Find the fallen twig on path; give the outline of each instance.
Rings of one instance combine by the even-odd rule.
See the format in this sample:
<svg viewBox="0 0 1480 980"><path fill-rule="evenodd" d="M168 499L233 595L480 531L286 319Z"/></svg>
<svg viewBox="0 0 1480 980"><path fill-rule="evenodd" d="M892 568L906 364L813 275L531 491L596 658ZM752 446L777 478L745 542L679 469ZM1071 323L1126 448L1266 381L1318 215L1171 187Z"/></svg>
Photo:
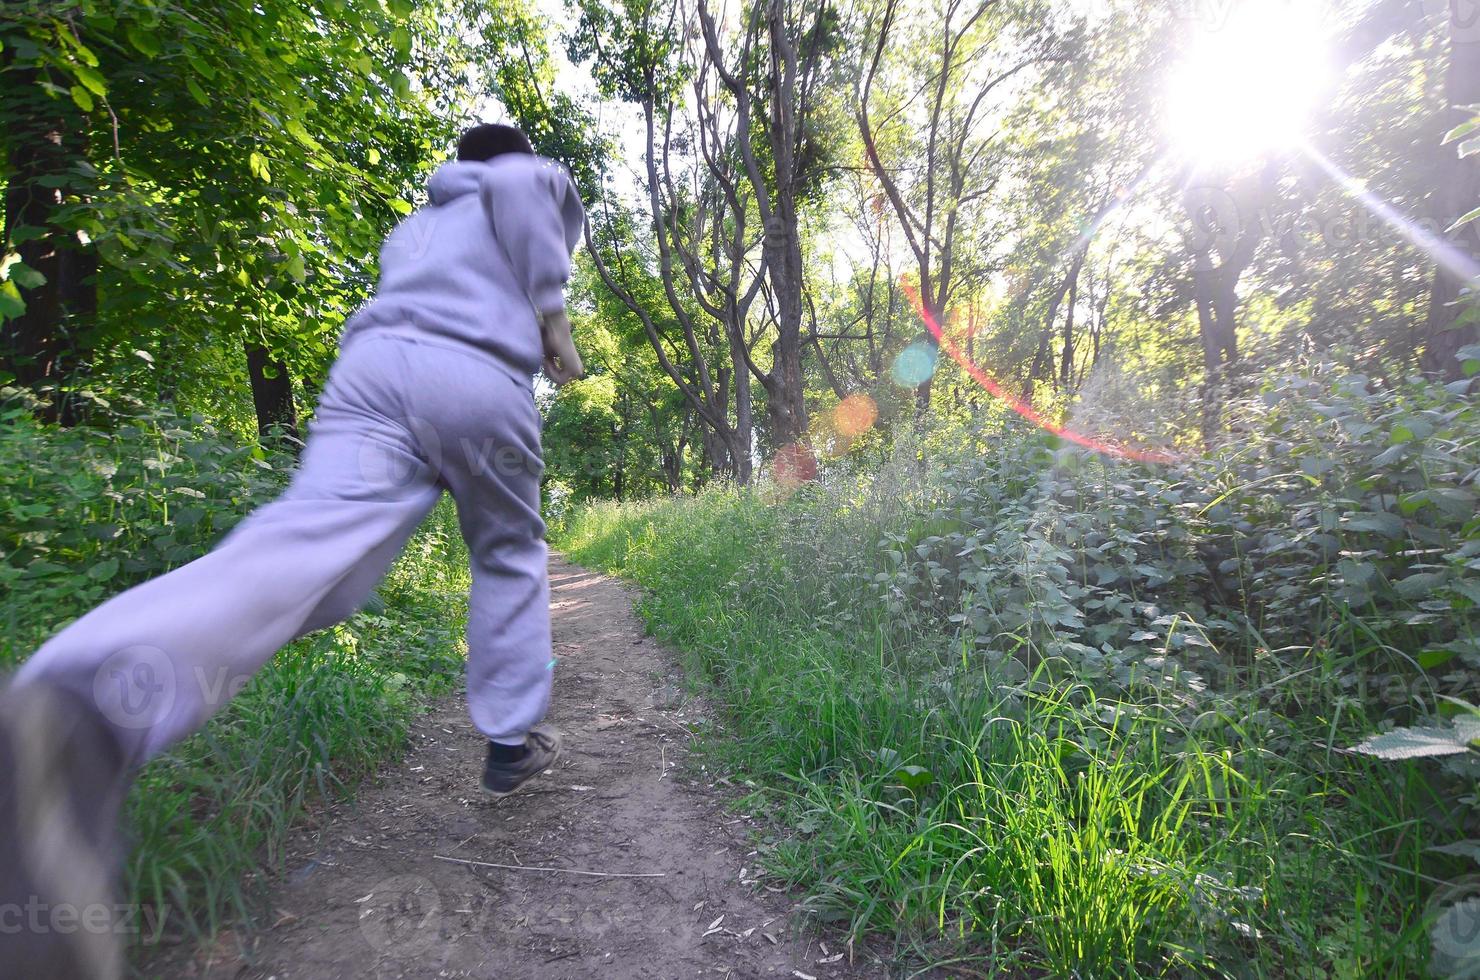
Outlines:
<svg viewBox="0 0 1480 980"><path fill-rule="evenodd" d="M664 877L667 873L647 873L609 872L534 866L512 865L461 859L434 854L433 858L451 863L508 870L562 873L601 877L632 878L643 878Z"/></svg>

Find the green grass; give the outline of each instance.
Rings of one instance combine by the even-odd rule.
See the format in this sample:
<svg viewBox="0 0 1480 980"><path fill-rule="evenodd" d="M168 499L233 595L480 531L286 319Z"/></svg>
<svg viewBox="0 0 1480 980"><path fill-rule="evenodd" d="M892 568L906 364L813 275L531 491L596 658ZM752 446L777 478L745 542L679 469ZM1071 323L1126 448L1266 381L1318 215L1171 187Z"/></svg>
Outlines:
<svg viewBox="0 0 1480 980"><path fill-rule="evenodd" d="M715 761L754 783L775 819L763 846L769 871L801 891L818 918L850 933L888 936L910 960L946 962L982 973L1015 967L1057 975L1412 976L1426 961L1424 856L1435 799L1417 768L1384 766L1332 751L1360 735L1362 722L1316 711L1288 726L1272 722L1253 695L1206 699L1194 713L1173 693L1111 698L1045 658L1030 676L998 674L1002 663L940 629L900 628L892 617L845 620L824 614L825 563L805 557L828 546L789 538L804 515L826 505L808 497L779 502L756 492L709 491L694 499L587 507L573 514L559 543L574 560L628 575L646 588L641 611L651 628L685 652L690 675L709 687L723 708L723 736L707 744Z"/></svg>
<svg viewBox="0 0 1480 980"><path fill-rule="evenodd" d="M403 750L409 724L431 697L453 690L462 678L468 566L452 503L444 499L421 527L367 608L342 625L286 646L207 727L143 769L126 808L134 846L126 870L129 900L146 906L141 941L153 940L157 929L173 935L196 935L253 922L263 914L261 882L280 866L287 831L329 801L347 796L364 776ZM113 593L204 554L242 516L277 493L293 462L226 438L202 421L159 414L120 419L110 430L41 426L23 408L0 412L0 467L0 665L16 662L55 630Z"/></svg>

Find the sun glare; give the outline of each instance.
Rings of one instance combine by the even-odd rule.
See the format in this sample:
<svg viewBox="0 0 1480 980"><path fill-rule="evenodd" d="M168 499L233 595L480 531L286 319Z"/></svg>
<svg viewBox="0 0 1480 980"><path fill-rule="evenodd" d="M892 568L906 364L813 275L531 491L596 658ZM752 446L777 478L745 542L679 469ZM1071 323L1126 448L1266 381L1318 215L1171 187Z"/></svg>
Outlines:
<svg viewBox="0 0 1480 980"><path fill-rule="evenodd" d="M1305 128L1332 81L1320 17L1311 4L1284 0L1246 0L1235 5L1218 23L1202 23L1185 56L1168 78L1168 134L1177 154L1189 162L1207 165L1233 165L1292 148L1304 135Z"/></svg>

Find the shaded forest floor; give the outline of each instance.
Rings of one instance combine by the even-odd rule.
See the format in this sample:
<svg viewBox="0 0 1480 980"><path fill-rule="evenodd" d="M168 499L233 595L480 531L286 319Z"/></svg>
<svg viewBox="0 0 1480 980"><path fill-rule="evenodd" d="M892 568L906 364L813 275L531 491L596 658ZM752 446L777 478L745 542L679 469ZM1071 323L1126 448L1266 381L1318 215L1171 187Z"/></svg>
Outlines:
<svg viewBox="0 0 1480 980"><path fill-rule="evenodd" d="M566 751L557 766L509 798L490 800L477 787L483 748L460 695L445 699L413 727L411 751L351 802L336 807L289 840L285 875L272 887L270 927L253 935L223 933L210 949L177 948L144 968L151 977L202 978L528 977L532 978L823 977L883 976L887 969L871 954L850 958L806 929L783 891L758 880L757 859L749 847L750 818L726 804L726 787L687 759L692 734L706 707L684 695L672 654L644 635L626 590L614 580L556 559L551 568L557 678L550 720L566 733Z"/></svg>

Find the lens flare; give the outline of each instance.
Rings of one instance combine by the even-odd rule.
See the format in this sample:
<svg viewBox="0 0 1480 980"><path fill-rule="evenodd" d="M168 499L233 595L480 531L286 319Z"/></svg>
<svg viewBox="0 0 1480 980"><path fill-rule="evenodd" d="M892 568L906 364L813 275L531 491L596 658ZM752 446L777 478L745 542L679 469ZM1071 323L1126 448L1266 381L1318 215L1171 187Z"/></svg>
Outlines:
<svg viewBox="0 0 1480 980"><path fill-rule="evenodd" d="M1480 279L1480 266L1469 256L1449 242L1402 214L1385 200L1365 188L1362 182L1344 171L1312 145L1307 142L1300 148L1350 195L1407 240L1427 253L1434 262L1455 277L1472 283Z"/></svg>
<svg viewBox="0 0 1480 980"><path fill-rule="evenodd" d="M857 438L871 429L878 417L877 405L871 397L864 393L855 393L847 396L830 410L813 413L808 434L808 441L814 455L833 458L841 457L850 451Z"/></svg>
<svg viewBox="0 0 1480 980"><path fill-rule="evenodd" d="M1293 148L1336 78L1326 51L1324 19L1317 4L1284 0L1244 0L1231 6L1224 21L1194 36L1181 63L1167 78L1168 136L1181 155L1191 162L1212 165L1235 165Z"/></svg>
<svg viewBox="0 0 1480 980"><path fill-rule="evenodd" d="M835 408L832 413L834 429L841 435L851 439L856 438L872 428L878 417L878 409L874 399L864 393L854 393L843 399Z"/></svg>
<svg viewBox="0 0 1480 980"><path fill-rule="evenodd" d="M782 487L792 488L815 479L817 475L817 460L810 448L800 443L791 443L778 450L772 461L772 473L776 483Z"/></svg>
<svg viewBox="0 0 1480 980"><path fill-rule="evenodd" d="M932 335L947 354L982 387L1008 407L1031 423L1055 435L1099 453L1146 462L1170 462L1174 457L1160 450L1145 450L1104 441L1050 422L1025 402L1009 393L986 371L964 355L955 342L944 334L941 327L924 307L917 288L906 280L901 279L900 287Z"/></svg>
<svg viewBox="0 0 1480 980"><path fill-rule="evenodd" d="M936 346L923 341L917 341L904 348L896 358L891 370L891 375L896 384L905 388L916 388L928 381L935 373L939 354Z"/></svg>

